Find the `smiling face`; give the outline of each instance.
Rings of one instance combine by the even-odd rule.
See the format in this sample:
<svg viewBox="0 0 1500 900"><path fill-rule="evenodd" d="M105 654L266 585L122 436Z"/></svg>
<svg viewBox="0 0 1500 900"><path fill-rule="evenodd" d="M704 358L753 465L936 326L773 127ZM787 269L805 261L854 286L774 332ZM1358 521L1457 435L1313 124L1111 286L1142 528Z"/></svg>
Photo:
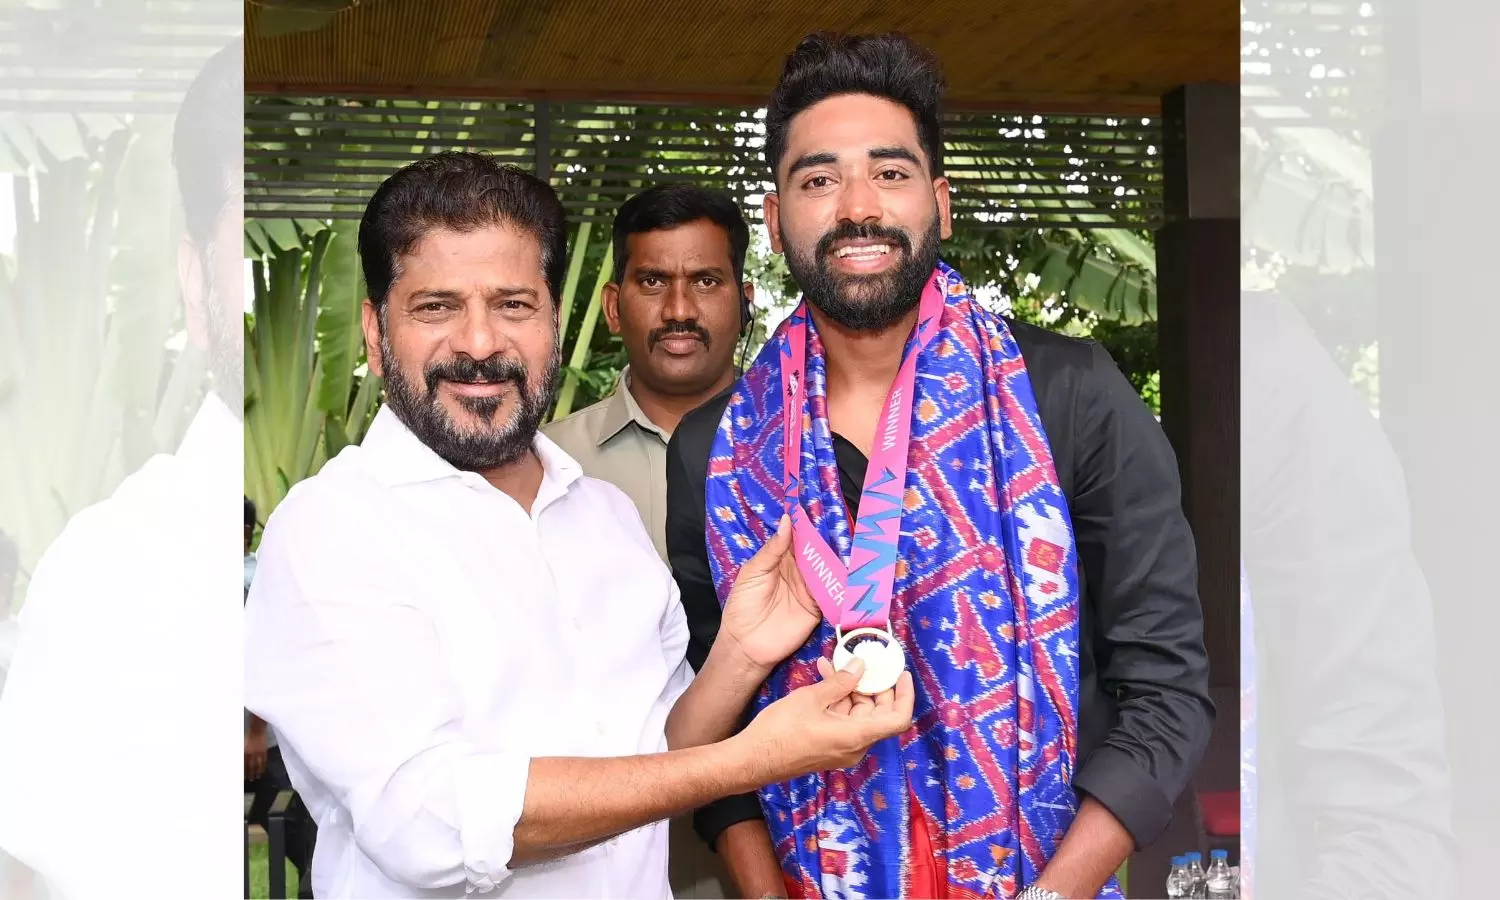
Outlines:
<svg viewBox="0 0 1500 900"><path fill-rule="evenodd" d="M947 179L929 177L930 164L921 148L914 117L903 105L867 94L834 96L808 107L792 119L786 132L786 149L776 173L779 192L766 196L765 211L773 250L785 253L788 267L810 302L832 321L853 330L881 330L894 324L915 307L937 261L939 241L952 235Z"/></svg>
<svg viewBox="0 0 1500 900"><path fill-rule="evenodd" d="M458 468L484 472L512 463L530 448L538 426L551 405L560 358L556 344L554 305L543 274L540 245L534 236L502 224L461 232L441 228L429 231L400 262L399 272L388 293L383 312L366 302L363 327L372 371L385 377L388 404L408 428L425 444Z"/></svg>

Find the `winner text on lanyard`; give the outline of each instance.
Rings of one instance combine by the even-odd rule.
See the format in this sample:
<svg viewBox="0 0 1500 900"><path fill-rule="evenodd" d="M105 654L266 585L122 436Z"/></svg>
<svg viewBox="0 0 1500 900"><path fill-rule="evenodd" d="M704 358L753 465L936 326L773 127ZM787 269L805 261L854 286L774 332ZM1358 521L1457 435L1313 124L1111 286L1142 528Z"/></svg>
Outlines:
<svg viewBox="0 0 1500 900"><path fill-rule="evenodd" d="M853 527L850 563L847 567L807 517L800 500L800 471L803 407L806 399L807 307L805 299L792 316L787 329L787 352L781 367L785 400L784 423L785 508L792 518L795 559L808 588L837 634L832 665L841 670L852 655L862 658L866 667L856 690L869 696L893 688L905 667L904 655L889 625L909 446L917 356L937 333L945 297L935 274L921 296L914 336L884 404Z"/></svg>

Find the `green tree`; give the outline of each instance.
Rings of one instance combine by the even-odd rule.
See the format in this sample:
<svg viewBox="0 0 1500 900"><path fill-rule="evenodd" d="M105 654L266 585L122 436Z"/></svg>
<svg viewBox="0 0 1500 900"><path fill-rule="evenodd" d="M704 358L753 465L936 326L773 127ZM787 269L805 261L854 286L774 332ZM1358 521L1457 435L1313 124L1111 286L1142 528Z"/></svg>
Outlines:
<svg viewBox="0 0 1500 900"><path fill-rule="evenodd" d="M153 454L175 450L206 389L206 360L188 344L174 271L179 214L168 159L172 129L170 115L77 116L60 113L11 116L0 120L0 176L7 179L3 206L13 208L14 248L0 257L0 461L0 529L18 541L21 595L33 565L75 513L107 497Z"/></svg>
<svg viewBox="0 0 1500 900"><path fill-rule="evenodd" d="M359 442L374 414L382 381L366 372L361 313L365 293L357 259L353 223L330 224L318 221L266 220L247 223L246 243L253 267L253 309L245 318L245 489L264 521L296 482L311 476L348 444Z"/></svg>
<svg viewBox="0 0 1500 900"><path fill-rule="evenodd" d="M1160 413L1160 384L1157 328L1155 318L1155 265L1150 232L1080 231L1057 229L1000 229L959 225L944 247L944 257L962 273L982 300L989 296L991 307L1024 322L1100 343L1154 412ZM1102 272L1112 265L1119 274L1115 284L1129 282L1138 285L1129 292L1091 290L1085 272Z"/></svg>

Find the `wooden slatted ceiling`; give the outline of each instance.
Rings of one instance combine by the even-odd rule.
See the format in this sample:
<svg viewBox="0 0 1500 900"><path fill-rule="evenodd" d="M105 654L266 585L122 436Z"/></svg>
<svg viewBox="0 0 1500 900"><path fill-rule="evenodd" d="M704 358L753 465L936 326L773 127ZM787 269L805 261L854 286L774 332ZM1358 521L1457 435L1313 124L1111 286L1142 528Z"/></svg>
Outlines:
<svg viewBox="0 0 1500 900"><path fill-rule="evenodd" d="M89 4L0 4L0 113L21 113L58 120L67 131L75 130L69 116L176 115L185 91L210 56L232 42L243 26L236 9L198 5L143 0L102 11ZM34 128L44 119L31 120Z"/></svg>
<svg viewBox="0 0 1500 900"><path fill-rule="evenodd" d="M726 190L740 202L748 219L759 220L762 194L771 187L761 153L764 131L754 109L625 106L553 102L385 101L251 95L246 106L246 216L358 218L375 187L399 166L444 149L483 149L549 178L573 219L608 223L623 200L653 182L685 180ZM1160 123L1145 117L954 113L945 121L946 163L956 219L978 227L1027 227L1046 224L1076 227L1155 227L1161 215Z"/></svg>
<svg viewBox="0 0 1500 900"><path fill-rule="evenodd" d="M949 83L950 107L1034 111L1155 112L1161 95L1184 82L1236 83L1239 76L1239 9L1230 0L1133 0L1123 3L1071 0L824 0L541 0L365 0L316 30L270 37L260 35L258 9L247 0L246 83L250 92L592 99L683 100L749 105L763 103L786 54L812 28L862 32L903 31L941 56Z"/></svg>

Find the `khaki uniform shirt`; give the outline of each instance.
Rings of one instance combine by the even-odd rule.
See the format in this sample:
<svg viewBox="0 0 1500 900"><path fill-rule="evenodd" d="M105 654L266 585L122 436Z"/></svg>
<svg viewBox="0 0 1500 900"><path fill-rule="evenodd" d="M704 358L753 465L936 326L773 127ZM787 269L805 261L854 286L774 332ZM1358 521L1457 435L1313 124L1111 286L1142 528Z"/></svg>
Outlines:
<svg viewBox="0 0 1500 900"><path fill-rule="evenodd" d="M656 549L663 560L667 558L665 538L666 502L666 449L670 434L654 424L641 409L628 389L629 366L622 372L616 389L610 396L545 427L543 432L579 463L586 475L611 483L626 493L639 511Z"/></svg>

